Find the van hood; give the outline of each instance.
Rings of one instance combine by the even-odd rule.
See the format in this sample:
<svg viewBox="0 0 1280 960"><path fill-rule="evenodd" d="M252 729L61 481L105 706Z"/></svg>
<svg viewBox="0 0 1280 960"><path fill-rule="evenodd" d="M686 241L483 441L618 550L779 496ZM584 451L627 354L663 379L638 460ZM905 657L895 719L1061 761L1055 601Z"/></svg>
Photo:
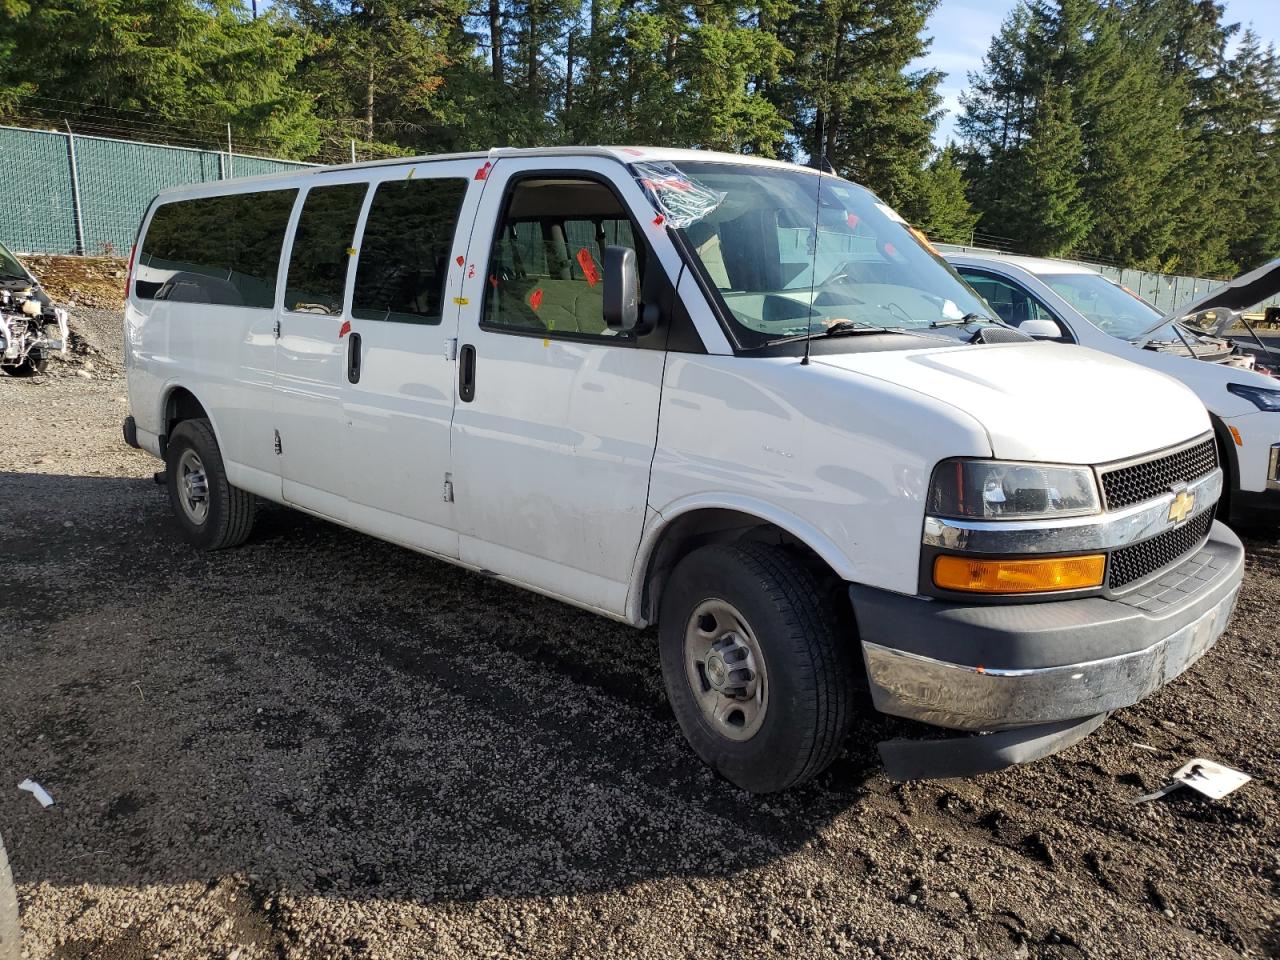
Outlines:
<svg viewBox="0 0 1280 960"><path fill-rule="evenodd" d="M1085 464L1097 464L1134 456L1177 444L1209 431L1210 425L1204 406L1190 390L1168 376L1111 355L1083 347L1041 342L900 351L854 352L816 357L813 361L856 374L900 385L966 412L985 426L995 458Z"/></svg>

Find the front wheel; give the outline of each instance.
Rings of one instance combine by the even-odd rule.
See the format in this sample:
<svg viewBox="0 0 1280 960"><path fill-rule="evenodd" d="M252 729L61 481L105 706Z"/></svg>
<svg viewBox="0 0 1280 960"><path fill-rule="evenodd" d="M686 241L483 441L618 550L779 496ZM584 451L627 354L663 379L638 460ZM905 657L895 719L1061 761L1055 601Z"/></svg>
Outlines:
<svg viewBox="0 0 1280 960"><path fill-rule="evenodd" d="M172 432L166 448L166 481L172 508L186 539L200 549L213 550L241 545L249 536L254 520L256 501L253 495L229 484L214 431L206 418L182 421Z"/></svg>
<svg viewBox="0 0 1280 960"><path fill-rule="evenodd" d="M662 597L659 627L662 668L671 704L683 733L697 754L733 784L755 793L775 792L814 778L835 759L847 732L853 708L853 673L848 638L840 637L835 599L818 574L798 554L776 545L746 543L702 547L679 562Z"/></svg>
<svg viewBox="0 0 1280 960"><path fill-rule="evenodd" d="M9 374L16 377L33 377L43 375L47 369L47 358L42 354L35 353L26 355L17 365L5 368Z"/></svg>

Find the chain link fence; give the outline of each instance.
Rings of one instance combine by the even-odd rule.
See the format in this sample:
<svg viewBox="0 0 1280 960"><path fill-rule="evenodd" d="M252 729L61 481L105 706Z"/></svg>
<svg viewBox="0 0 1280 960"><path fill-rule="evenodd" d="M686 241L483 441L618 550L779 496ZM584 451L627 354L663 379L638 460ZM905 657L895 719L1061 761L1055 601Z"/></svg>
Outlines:
<svg viewBox="0 0 1280 960"><path fill-rule="evenodd" d="M245 155L137 142L63 132L0 126L0 241L17 252L126 256L146 207L157 192L171 186L293 170L312 165Z"/></svg>

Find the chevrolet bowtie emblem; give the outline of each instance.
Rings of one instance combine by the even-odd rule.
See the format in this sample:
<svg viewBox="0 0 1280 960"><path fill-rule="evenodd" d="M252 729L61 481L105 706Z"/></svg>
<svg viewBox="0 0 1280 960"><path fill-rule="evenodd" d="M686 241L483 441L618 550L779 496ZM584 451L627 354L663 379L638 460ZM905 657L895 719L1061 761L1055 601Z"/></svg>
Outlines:
<svg viewBox="0 0 1280 960"><path fill-rule="evenodd" d="M1186 519L1191 513L1194 508L1195 500L1195 494L1182 490L1177 493L1169 508L1168 519L1171 523L1178 523Z"/></svg>

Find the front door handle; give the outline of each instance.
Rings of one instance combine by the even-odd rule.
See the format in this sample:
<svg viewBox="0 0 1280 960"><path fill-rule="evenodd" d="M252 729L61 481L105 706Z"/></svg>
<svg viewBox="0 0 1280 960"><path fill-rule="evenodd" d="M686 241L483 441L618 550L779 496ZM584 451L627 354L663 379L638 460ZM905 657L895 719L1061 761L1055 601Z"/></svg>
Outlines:
<svg viewBox="0 0 1280 960"><path fill-rule="evenodd" d="M459 398L464 402L471 402L475 394L476 355L474 345L466 344L461 347L459 354Z"/></svg>
<svg viewBox="0 0 1280 960"><path fill-rule="evenodd" d="M352 384L358 383L360 378L361 364L361 334L352 332L348 336L347 379Z"/></svg>

